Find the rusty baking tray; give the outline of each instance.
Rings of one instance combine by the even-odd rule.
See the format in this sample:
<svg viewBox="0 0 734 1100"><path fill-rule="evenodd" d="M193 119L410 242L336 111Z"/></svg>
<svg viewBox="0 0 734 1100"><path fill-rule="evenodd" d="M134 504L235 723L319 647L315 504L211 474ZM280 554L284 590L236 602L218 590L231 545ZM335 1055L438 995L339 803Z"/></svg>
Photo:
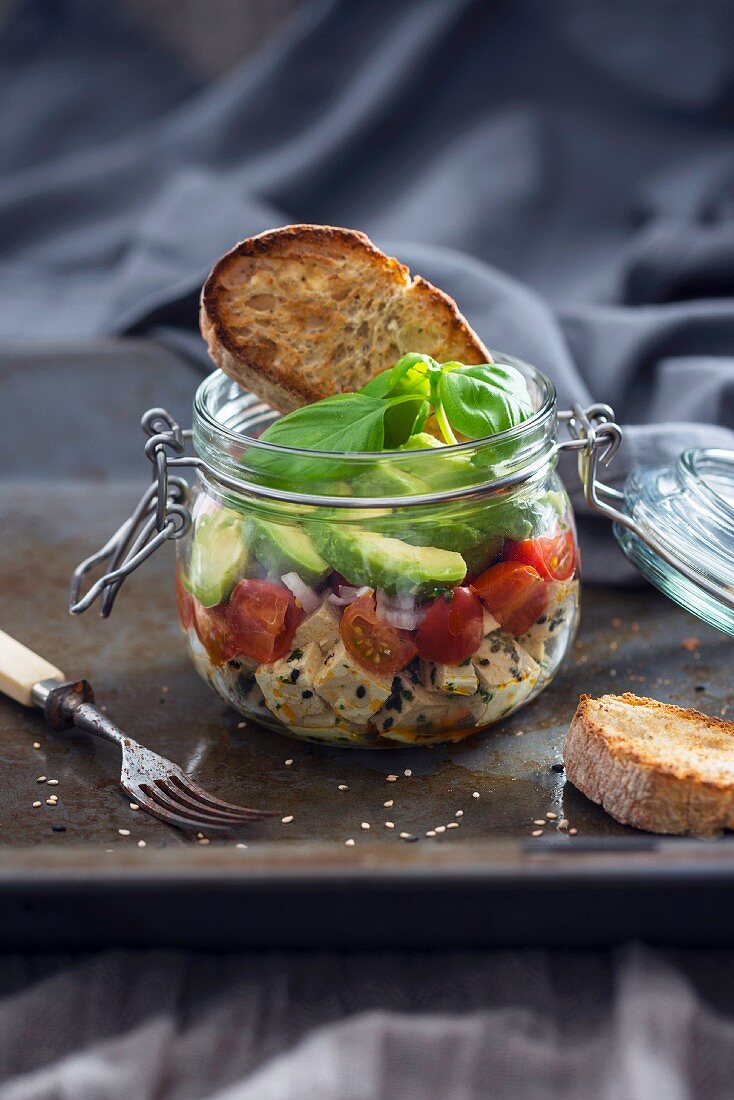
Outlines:
<svg viewBox="0 0 734 1100"><path fill-rule="evenodd" d="M0 625L70 673L88 676L110 713L144 743L174 758L225 799L280 809L294 821L260 823L238 837L199 846L130 808L117 786L116 757L104 743L48 732L38 714L0 700L3 781L0 785L0 933L4 946L83 947L112 943L202 946L413 946L612 942L632 935L662 942L733 942L729 905L734 899L734 841L660 840L617 825L564 781L560 748L579 693L630 690L722 715L732 704L731 643L647 588L634 591L585 590L581 632L570 660L543 696L496 731L450 749L351 751L304 745L240 723L192 672L175 621L171 558L162 552L134 577L111 620L69 618L64 605L70 571L136 498L140 460L123 449L139 409L165 400L184 411L193 376L171 356L141 342L31 354L15 348L0 365L0 404L14 399L19 421L30 422L40 383L52 391L44 451L5 467L0 486ZM105 400L105 379L113 369L128 380L115 417L99 418L108 446L90 436L84 405ZM58 806L47 807L37 777L57 778ZM424 833L452 821L460 825L430 839ZM95 480L79 478L93 455ZM540 837L531 836L539 819L547 820Z"/></svg>

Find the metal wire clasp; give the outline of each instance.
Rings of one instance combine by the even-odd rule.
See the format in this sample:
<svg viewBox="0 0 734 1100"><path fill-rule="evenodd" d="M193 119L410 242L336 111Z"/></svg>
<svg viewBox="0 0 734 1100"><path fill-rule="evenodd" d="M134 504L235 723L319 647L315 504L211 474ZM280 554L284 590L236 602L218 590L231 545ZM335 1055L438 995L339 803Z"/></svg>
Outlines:
<svg viewBox="0 0 734 1100"><path fill-rule="evenodd" d="M144 493L132 514L101 549L78 565L74 571L71 584L69 607L71 614L82 614L101 596L101 616L109 615L122 582L165 541L180 539L191 527L191 515L185 503L189 488L185 479L169 474L169 466L197 465L197 459L183 457L185 442L192 432L182 430L170 413L160 407L146 411L141 420L142 429L149 437L145 446L145 454L153 465L153 480ZM81 589L85 577L101 563L107 563L107 570L81 597Z"/></svg>
<svg viewBox="0 0 734 1100"><path fill-rule="evenodd" d="M577 402L571 410L558 412L558 422L566 424L570 438L558 442L557 447L558 452L578 451L579 476L583 487L585 498L591 510L637 532L636 525L628 514L611 504L610 500L624 502L624 494L599 479L599 466L607 467L616 454L622 442L623 435L621 427L616 423L613 409L608 405L596 403L584 408Z"/></svg>

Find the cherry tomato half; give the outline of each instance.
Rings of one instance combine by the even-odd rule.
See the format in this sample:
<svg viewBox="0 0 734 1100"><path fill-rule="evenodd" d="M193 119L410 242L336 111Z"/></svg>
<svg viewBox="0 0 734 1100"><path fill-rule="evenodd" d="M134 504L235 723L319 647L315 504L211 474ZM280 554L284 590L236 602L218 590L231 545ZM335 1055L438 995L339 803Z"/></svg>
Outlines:
<svg viewBox="0 0 734 1100"><path fill-rule="evenodd" d="M427 609L425 616L415 636L419 654L426 659L445 664L459 664L476 652L482 642L483 612L480 600L468 587L455 587L447 593L436 598Z"/></svg>
<svg viewBox="0 0 734 1100"><path fill-rule="evenodd" d="M259 662L271 663L284 657L291 648L294 634L303 616L302 610L297 606L294 596L286 587L262 579L242 579L235 585L225 612L227 625L231 635L236 654L240 654Z"/></svg>
<svg viewBox="0 0 734 1100"><path fill-rule="evenodd" d="M226 620L226 605L220 604L207 609L197 600L191 597L193 608L193 620L195 629L200 641L212 663L216 665L221 665L234 658L238 652Z"/></svg>
<svg viewBox="0 0 734 1100"><path fill-rule="evenodd" d="M374 592L367 592L346 607L340 622L340 632L346 649L362 667L372 672L392 677L416 655L418 650L410 635L406 631L401 631L378 619L376 612Z"/></svg>
<svg viewBox="0 0 734 1100"><path fill-rule="evenodd" d="M524 634L542 614L547 604L547 585L536 569L531 566L514 562L503 562L493 566L478 577L471 586L489 610L506 630L516 635Z"/></svg>
<svg viewBox="0 0 734 1100"><path fill-rule="evenodd" d="M569 530L552 537L544 537L508 543L505 553L505 560L517 562L531 566L545 579L563 581L570 579L576 566L576 553L573 533Z"/></svg>

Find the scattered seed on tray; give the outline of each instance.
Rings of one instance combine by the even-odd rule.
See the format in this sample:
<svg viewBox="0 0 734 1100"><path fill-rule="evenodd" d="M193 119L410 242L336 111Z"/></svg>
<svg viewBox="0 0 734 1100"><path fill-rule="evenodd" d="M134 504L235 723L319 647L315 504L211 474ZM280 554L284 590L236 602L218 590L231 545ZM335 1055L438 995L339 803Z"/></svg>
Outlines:
<svg viewBox="0 0 734 1100"><path fill-rule="evenodd" d="M698 693L707 691L705 685L697 684L694 690Z"/></svg>
<svg viewBox="0 0 734 1100"><path fill-rule="evenodd" d="M480 798L480 794L478 791L474 791L472 794L472 796L473 798L478 799Z"/></svg>
<svg viewBox="0 0 734 1100"><path fill-rule="evenodd" d="M39 783L45 783L47 779L46 775L42 775L37 777L36 782Z"/></svg>
<svg viewBox="0 0 734 1100"><path fill-rule="evenodd" d="M42 802L40 801L34 801L32 804L33 808L37 808L42 806Z"/></svg>
<svg viewBox="0 0 734 1100"><path fill-rule="evenodd" d="M429 830L424 834L428 837L434 837L437 835L435 830Z"/></svg>
<svg viewBox="0 0 734 1100"><path fill-rule="evenodd" d="M410 778L412 775L412 770L410 769L405 769L404 772L404 776Z"/></svg>
<svg viewBox="0 0 734 1100"><path fill-rule="evenodd" d="M578 831L576 828L570 828L568 831L570 836L571 835L573 836L577 835Z"/></svg>
<svg viewBox="0 0 734 1100"><path fill-rule="evenodd" d="M126 837L130 836L130 830L122 828L120 828L117 833L121 836Z"/></svg>
<svg viewBox="0 0 734 1100"><path fill-rule="evenodd" d="M558 829L568 829L569 825L569 821L563 817L558 823Z"/></svg>
<svg viewBox="0 0 734 1100"><path fill-rule="evenodd" d="M202 832L198 832L197 835L197 839L201 839L204 838L204 834Z"/></svg>
<svg viewBox="0 0 734 1100"><path fill-rule="evenodd" d="M52 786L58 785L59 781L56 779L50 779L48 780L47 781L47 785Z"/></svg>
<svg viewBox="0 0 734 1100"><path fill-rule="evenodd" d="M137 843L138 848L145 848L147 843L143 840L139 840Z"/></svg>
<svg viewBox="0 0 734 1100"><path fill-rule="evenodd" d="M446 827L448 829L456 829L460 827L459 822L455 821L451 821L453 822L448 823Z"/></svg>
<svg viewBox="0 0 734 1100"><path fill-rule="evenodd" d="M366 831L370 829L370 823L363 821L361 824L361 828Z"/></svg>
<svg viewBox="0 0 734 1100"><path fill-rule="evenodd" d="M248 723L245 721L241 721L237 723L237 728L239 729L246 728Z"/></svg>
<svg viewBox="0 0 734 1100"><path fill-rule="evenodd" d="M136 803L132 802L129 804L131 811L135 811L139 810L139 805Z"/></svg>
<svg viewBox="0 0 734 1100"><path fill-rule="evenodd" d="M394 822L390 821L386 821L384 824L385 828L389 829L393 829L396 827L395 826Z"/></svg>
<svg viewBox="0 0 734 1100"><path fill-rule="evenodd" d="M536 829L531 832L531 836L535 837L539 837L543 835L543 830L541 829Z"/></svg>
<svg viewBox="0 0 734 1100"><path fill-rule="evenodd" d="M386 808L392 808L393 804L394 804L394 800L391 799L384 802L383 805Z"/></svg>
<svg viewBox="0 0 734 1100"><path fill-rule="evenodd" d="M287 824L291 823L294 819L294 815L287 815L280 819L282 824Z"/></svg>
<svg viewBox="0 0 734 1100"><path fill-rule="evenodd" d="M348 785L344 784L339 784L338 786L338 790L341 791L347 791L349 790Z"/></svg>
<svg viewBox="0 0 734 1100"><path fill-rule="evenodd" d="M533 825L539 826L543 826L546 824L545 819L534 819L532 822Z"/></svg>
<svg viewBox="0 0 734 1100"><path fill-rule="evenodd" d="M160 688L162 694L166 694L170 692L170 687L166 685L165 685Z"/></svg>
<svg viewBox="0 0 734 1100"><path fill-rule="evenodd" d="M454 816L457 818L464 816L464 811L462 810L457 810Z"/></svg>
<svg viewBox="0 0 734 1100"><path fill-rule="evenodd" d="M438 834L444 833L446 831L446 827L445 825L435 826L435 832Z"/></svg>
<svg viewBox="0 0 734 1100"><path fill-rule="evenodd" d="M210 844L211 842L209 838L203 837L199 839L198 840L198 844L202 846L205 846Z"/></svg>
<svg viewBox="0 0 734 1100"><path fill-rule="evenodd" d="M41 744L38 742L34 742L33 744L33 748L37 750L41 748Z"/></svg>
<svg viewBox="0 0 734 1100"><path fill-rule="evenodd" d="M352 838L350 838L345 841L345 846L350 847L351 847L355 846L356 841Z"/></svg>
<svg viewBox="0 0 734 1100"><path fill-rule="evenodd" d="M243 850L247 849L247 845L243 843L238 843L235 845L236 849Z"/></svg>
<svg viewBox="0 0 734 1100"><path fill-rule="evenodd" d="M46 804L52 807L56 806L58 801L52 798L50 798L46 800Z"/></svg>
<svg viewBox="0 0 734 1100"><path fill-rule="evenodd" d="M64 832L67 830L65 825L56 824L52 826L52 832Z"/></svg>
<svg viewBox="0 0 734 1100"><path fill-rule="evenodd" d="M555 820L558 818L558 814L554 812L546 812L546 815L545 815L548 820Z"/></svg>
<svg viewBox="0 0 734 1100"><path fill-rule="evenodd" d="M294 762L293 758L289 758L284 761L285 766L292 766Z"/></svg>
<svg viewBox="0 0 734 1100"><path fill-rule="evenodd" d="M406 839L410 838L412 834L404 831L399 834L400 838L405 840Z"/></svg>
<svg viewBox="0 0 734 1100"><path fill-rule="evenodd" d="M393 774L389 774L391 775L386 776L386 781L389 782L395 782L398 780L398 776Z"/></svg>

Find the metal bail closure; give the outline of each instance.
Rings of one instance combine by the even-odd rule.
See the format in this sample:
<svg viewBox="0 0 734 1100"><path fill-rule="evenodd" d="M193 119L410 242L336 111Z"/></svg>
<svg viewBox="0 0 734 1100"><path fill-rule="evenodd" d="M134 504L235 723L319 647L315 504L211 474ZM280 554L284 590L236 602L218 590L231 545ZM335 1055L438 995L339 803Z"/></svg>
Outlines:
<svg viewBox="0 0 734 1100"><path fill-rule="evenodd" d="M123 523L103 547L77 566L73 574L70 592L69 607L71 614L82 614L101 596L101 616L109 615L120 587L127 576L169 539L176 540L184 536L191 526L191 516L185 504L189 486L184 479L169 473L169 466L195 465L197 460L183 457L185 440L192 433L183 430L165 409L155 407L144 414L141 421L142 428L149 437L144 452L153 465L153 480L142 496L131 516ZM100 565L106 565L106 572L96 580L82 597L81 592L84 579Z"/></svg>
<svg viewBox="0 0 734 1100"><path fill-rule="evenodd" d="M653 585L687 611L734 637L734 452L720 449L691 450L683 452L673 467L636 469L627 479L623 493L603 483L599 477L599 465L607 466L621 443L622 433L609 406L595 405L583 410L578 404L572 411L559 413L559 420L567 424L571 439L559 443L559 450L579 450L579 474L589 508L613 521L615 537L627 557Z"/></svg>

